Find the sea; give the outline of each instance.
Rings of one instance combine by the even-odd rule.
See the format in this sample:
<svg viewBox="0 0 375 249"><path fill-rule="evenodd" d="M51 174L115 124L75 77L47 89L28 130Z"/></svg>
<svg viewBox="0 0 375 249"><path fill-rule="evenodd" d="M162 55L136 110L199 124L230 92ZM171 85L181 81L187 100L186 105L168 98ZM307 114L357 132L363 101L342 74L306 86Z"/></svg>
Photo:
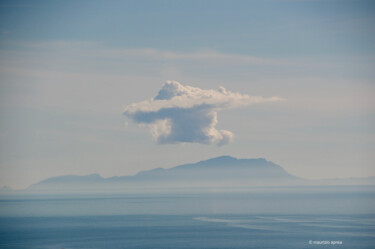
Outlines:
<svg viewBox="0 0 375 249"><path fill-rule="evenodd" d="M375 188L371 186L302 187L227 189L211 189L156 191L150 193L52 194L17 194L0 196L0 248L25 249L58 249L89 248L105 249L116 248L249 248L259 249L266 248L298 249L305 248L328 248L347 249L375 248Z"/></svg>

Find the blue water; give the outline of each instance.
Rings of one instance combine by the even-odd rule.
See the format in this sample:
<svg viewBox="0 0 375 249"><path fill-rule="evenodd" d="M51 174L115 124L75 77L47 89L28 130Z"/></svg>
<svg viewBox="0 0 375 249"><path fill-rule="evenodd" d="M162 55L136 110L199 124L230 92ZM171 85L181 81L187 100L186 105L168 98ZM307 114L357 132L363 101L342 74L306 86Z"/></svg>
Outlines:
<svg viewBox="0 0 375 249"><path fill-rule="evenodd" d="M299 248L375 248L375 192L370 188L331 188L315 189L291 190L269 189L226 192L184 193L169 193L111 195L39 196L3 196L0 200L0 248L28 248L32 249L63 248L216 248L283 248L288 249Z"/></svg>

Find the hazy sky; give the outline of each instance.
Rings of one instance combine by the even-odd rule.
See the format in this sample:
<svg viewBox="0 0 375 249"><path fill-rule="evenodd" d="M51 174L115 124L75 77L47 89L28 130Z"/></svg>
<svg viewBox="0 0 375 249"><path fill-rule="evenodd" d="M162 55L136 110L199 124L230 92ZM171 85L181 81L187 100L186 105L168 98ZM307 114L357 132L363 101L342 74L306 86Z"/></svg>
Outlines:
<svg viewBox="0 0 375 249"><path fill-rule="evenodd" d="M178 1L73 1L0 1L0 186L7 185L16 188L22 188L48 177L67 174L85 174L98 173L105 177L130 174L158 167L170 167L223 155L245 158L265 158L278 164L294 175L307 178L354 177L375 175L375 85L375 1L347 0ZM138 113L142 101L146 101L146 107L151 109L166 80L177 80L184 87L195 87L197 92L220 94L225 90L243 96L277 97L284 100L238 105L233 108L222 108L220 101L204 112L193 111L176 118L181 112L167 112L175 128L168 136L160 130L166 125L157 125L152 137L147 119L122 114L132 104L137 107L132 113ZM213 124L214 131L198 133ZM199 96L187 94L187 98Z"/></svg>

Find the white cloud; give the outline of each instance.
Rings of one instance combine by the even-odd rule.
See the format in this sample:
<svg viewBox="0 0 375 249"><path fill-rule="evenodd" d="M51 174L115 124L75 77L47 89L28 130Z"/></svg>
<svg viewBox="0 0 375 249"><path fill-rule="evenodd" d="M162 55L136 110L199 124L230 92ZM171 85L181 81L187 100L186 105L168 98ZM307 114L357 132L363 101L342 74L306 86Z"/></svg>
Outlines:
<svg viewBox="0 0 375 249"><path fill-rule="evenodd" d="M185 86L175 81L167 81L155 97L150 100L132 104L125 107L124 115L130 118L137 123L148 125L151 133L157 142L161 144L168 143L195 143L223 145L233 140L233 133L226 130L218 130L215 128L218 122L217 117L217 112L221 110L265 102L277 101L282 99L276 97L266 98L259 96L251 96L244 94L231 92L222 87L217 90L205 90L195 87Z"/></svg>

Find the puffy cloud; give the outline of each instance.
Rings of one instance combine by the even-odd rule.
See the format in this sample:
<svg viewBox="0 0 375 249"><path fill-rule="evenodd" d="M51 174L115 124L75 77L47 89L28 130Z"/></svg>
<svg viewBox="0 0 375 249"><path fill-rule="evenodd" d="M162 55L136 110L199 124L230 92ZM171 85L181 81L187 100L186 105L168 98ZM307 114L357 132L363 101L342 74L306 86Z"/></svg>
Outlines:
<svg viewBox="0 0 375 249"><path fill-rule="evenodd" d="M223 145L233 140L233 133L226 130L218 130L214 127L218 124L217 112L221 110L258 103L276 101L281 99L276 97L267 98L231 92L222 87L217 90L206 90L195 87L185 86L175 81L167 81L155 97L150 100L132 104L125 107L124 115L130 118L137 123L148 125L151 133L157 142L161 144L170 143L195 143Z"/></svg>

